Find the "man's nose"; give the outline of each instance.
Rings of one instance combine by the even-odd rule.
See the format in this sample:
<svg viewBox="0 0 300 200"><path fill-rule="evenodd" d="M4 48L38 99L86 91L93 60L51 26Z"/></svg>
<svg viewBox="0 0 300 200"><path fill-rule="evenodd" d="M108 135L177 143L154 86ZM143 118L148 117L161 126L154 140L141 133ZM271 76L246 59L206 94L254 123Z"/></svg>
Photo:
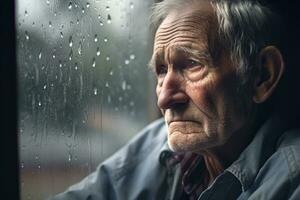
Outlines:
<svg viewBox="0 0 300 200"><path fill-rule="evenodd" d="M157 104L160 109L167 109L172 107L176 105L177 104L182 104L187 102L188 101L188 97L185 91L184 79L181 74L173 70L171 71L172 70L168 71L161 84L157 86L157 92L158 100Z"/></svg>

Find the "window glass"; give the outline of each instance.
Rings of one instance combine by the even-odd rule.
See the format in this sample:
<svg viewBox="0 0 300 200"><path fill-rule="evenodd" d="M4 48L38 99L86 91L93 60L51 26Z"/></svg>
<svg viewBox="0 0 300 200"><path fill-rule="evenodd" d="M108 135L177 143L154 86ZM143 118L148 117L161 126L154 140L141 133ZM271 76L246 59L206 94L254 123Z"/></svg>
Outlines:
<svg viewBox="0 0 300 200"><path fill-rule="evenodd" d="M151 50L148 22L148 14L151 1L143 0L93 0L89 1L79 0L66 1L62 0L17 0L17 39L19 94L19 132L21 188L21 199L44 199L49 196L64 190L70 185L80 180L95 169L98 164L118 149L145 125L157 117L157 111L155 107L154 82L147 68Z"/></svg>

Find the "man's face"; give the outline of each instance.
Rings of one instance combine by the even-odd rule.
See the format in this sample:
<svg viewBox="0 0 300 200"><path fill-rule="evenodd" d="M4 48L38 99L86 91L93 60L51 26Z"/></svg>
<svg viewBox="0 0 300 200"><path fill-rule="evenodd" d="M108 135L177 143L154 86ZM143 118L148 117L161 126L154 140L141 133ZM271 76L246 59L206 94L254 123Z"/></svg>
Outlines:
<svg viewBox="0 0 300 200"><path fill-rule="evenodd" d="M199 152L225 144L232 135L244 126L245 116L241 111L240 102L237 89L239 79L236 73L236 67L232 64L229 54L226 49L222 50L219 56L215 58L210 54L210 47L211 39L217 30L212 9L209 4L197 10L191 7L179 12L171 12L159 27L156 33L154 46L153 63L157 77L157 84L156 91L158 99L158 106L161 110L164 116L168 129L168 140L170 148L175 151L190 151Z"/></svg>

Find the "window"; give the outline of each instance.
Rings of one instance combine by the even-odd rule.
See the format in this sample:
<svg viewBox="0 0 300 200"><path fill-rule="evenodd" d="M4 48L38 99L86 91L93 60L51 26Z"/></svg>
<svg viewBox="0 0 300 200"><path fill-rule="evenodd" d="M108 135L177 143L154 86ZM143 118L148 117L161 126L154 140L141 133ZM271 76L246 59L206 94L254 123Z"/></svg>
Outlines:
<svg viewBox="0 0 300 200"><path fill-rule="evenodd" d="M147 66L151 51L151 43L149 34L148 19L149 8L152 2L145 0L98 0L82 1L46 0L42 1L26 0L18 0L16 12L17 19L17 52L19 91L19 121L20 183L21 199L44 199L49 196L63 191L70 185L80 180L95 169L98 164L122 146L144 126L157 117L157 111L155 107L154 82Z"/></svg>

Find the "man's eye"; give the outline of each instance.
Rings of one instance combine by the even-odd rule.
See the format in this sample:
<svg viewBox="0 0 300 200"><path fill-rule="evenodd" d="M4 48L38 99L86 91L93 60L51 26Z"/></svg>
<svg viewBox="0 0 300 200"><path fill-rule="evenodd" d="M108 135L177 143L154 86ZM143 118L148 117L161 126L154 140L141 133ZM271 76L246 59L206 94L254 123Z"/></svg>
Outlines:
<svg viewBox="0 0 300 200"><path fill-rule="evenodd" d="M156 71L157 75L163 75L167 73L167 66L163 65L159 65L158 67L157 65Z"/></svg>
<svg viewBox="0 0 300 200"><path fill-rule="evenodd" d="M196 67L201 67L204 65L202 63L196 60L194 60L190 59L186 61L186 63L185 67L188 68L192 68L198 66Z"/></svg>

